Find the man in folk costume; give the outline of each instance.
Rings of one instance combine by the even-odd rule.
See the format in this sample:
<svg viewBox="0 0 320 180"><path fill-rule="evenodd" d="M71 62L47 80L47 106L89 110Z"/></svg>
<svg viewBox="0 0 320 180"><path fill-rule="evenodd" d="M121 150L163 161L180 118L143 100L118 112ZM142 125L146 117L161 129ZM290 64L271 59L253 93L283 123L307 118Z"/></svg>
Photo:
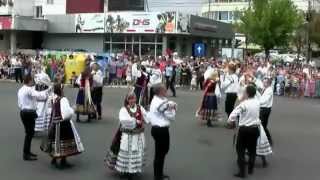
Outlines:
<svg viewBox="0 0 320 180"><path fill-rule="evenodd" d="M29 75L28 75L24 77L24 85L19 89L18 94L18 106L20 110L20 115L25 131L25 135L23 151L23 159L26 161L32 161L37 160L37 155L32 153L31 150L31 145L32 141L35 131L34 132L35 126L35 121L37 117L37 111L36 113L37 105L37 101L40 100L46 100L48 97L48 90L39 92L35 90L34 86L33 85L33 78Z"/></svg>
<svg viewBox="0 0 320 180"><path fill-rule="evenodd" d="M212 121L213 121L217 120L216 116L216 112L218 108L218 100L221 96L220 90L218 82L219 82L219 76L217 71L213 69L209 68L204 74L205 78L204 88L205 88L203 97L201 103L200 107L198 110L197 115L199 115L201 119L207 122L207 127L212 127Z"/></svg>
<svg viewBox="0 0 320 180"><path fill-rule="evenodd" d="M83 72L82 72L78 78L77 83L79 85L79 89L76 101L76 106L77 122L80 122L80 115L87 115L88 117L88 122L90 122L92 117L92 114L95 114L96 112L92 99L91 92L92 81L92 77L90 71L89 72L88 69Z"/></svg>
<svg viewBox="0 0 320 180"><path fill-rule="evenodd" d="M110 169L115 170L120 173L124 175L129 179L132 179L135 174L141 173L144 165L145 157L144 159L145 152L145 148L144 123L148 123L147 117L147 113L145 109L137 103L137 99L134 93L132 92L125 97L124 106L120 110L119 114L120 126L112 143L111 150L108 154L106 160L106 164Z"/></svg>
<svg viewBox="0 0 320 180"><path fill-rule="evenodd" d="M148 116L152 126L151 134L155 142L155 146L154 169L154 180L160 180L169 179L169 176L163 174L165 158L168 152L169 152L170 142L169 128L172 121L174 121L176 113L177 105L176 103L167 99L167 92L166 87L160 84L154 86L154 91L155 95L151 103L150 107L150 111Z"/></svg>
<svg viewBox="0 0 320 180"><path fill-rule="evenodd" d="M79 154L84 151L84 148L73 122L72 123L72 118L74 111L70 105L68 100L63 94L63 89L61 84L55 84L54 87L54 97L52 106L52 117L50 122L50 126L47 138L43 142L41 146L41 150L49 154L52 158L51 164L59 168L66 168L71 166L67 161L67 157ZM60 166L57 163L57 159L61 159Z"/></svg>
<svg viewBox="0 0 320 180"><path fill-rule="evenodd" d="M134 87L134 92L136 96L137 100L137 102L139 105L146 106L148 104L147 100L148 86L147 88L148 78L148 74L146 72L146 68L143 66L141 66L139 71L137 73L136 78L137 76L136 81Z"/></svg>
<svg viewBox="0 0 320 180"><path fill-rule="evenodd" d="M91 92L92 96L92 100L96 108L98 116L98 120L101 120L102 116L102 106L101 106L103 94L103 74L98 64L97 63L93 63L91 67L92 69L91 76L92 74L92 90Z"/></svg>
<svg viewBox="0 0 320 180"><path fill-rule="evenodd" d="M229 117L234 108L235 103L238 97L237 98L237 94L239 90L239 83L238 76L235 74L236 70L236 66L233 64L229 64L228 67L228 72L223 78L221 84L222 89L224 89L225 94L226 92L225 107L225 111L228 116Z"/></svg>
<svg viewBox="0 0 320 180"><path fill-rule="evenodd" d="M244 178L246 175L245 169L246 165L245 156L247 150L249 154L248 169L248 173L253 174L255 162L257 146L257 142L259 135L259 130L260 122L259 117L260 103L256 97L255 99L256 92L256 88L252 85L248 85L245 90L245 92L241 100L242 102L233 110L228 119L228 123L233 125L238 121L239 128L236 141L236 149L238 157L237 164L238 162L239 172L234 176Z"/></svg>
<svg viewBox="0 0 320 180"><path fill-rule="evenodd" d="M268 127L269 118L270 116L273 103L273 94L272 79L266 78L265 78L263 82L264 88L259 99L260 103L260 118L261 122L266 134L269 141L272 146L273 142L269 131L267 125ZM261 156L262 158L263 163L263 167L267 167L268 164L267 163L265 156Z"/></svg>
<svg viewBox="0 0 320 180"><path fill-rule="evenodd" d="M47 99L43 101L38 100L37 103L37 112L38 118L36 119L35 126L35 132L38 133L47 131L49 126L51 115L51 107L52 93L49 93L49 95ZM45 91L49 89L51 85L51 81L50 78L43 70L39 69L39 71L35 75L34 79L36 84L35 86L35 90L39 92Z"/></svg>

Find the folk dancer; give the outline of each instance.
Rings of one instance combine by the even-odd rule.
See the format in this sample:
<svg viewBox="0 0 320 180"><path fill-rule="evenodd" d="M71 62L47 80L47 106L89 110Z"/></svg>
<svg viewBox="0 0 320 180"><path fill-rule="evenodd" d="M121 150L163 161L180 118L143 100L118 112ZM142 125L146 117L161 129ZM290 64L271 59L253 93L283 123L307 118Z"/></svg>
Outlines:
<svg viewBox="0 0 320 180"><path fill-rule="evenodd" d="M236 142L236 149L238 157L237 164L238 162L239 172L234 176L244 178L246 175L245 169L246 165L245 156L247 150L249 154L248 169L248 173L253 174L255 162L256 154L257 141L259 136L259 124L260 126L259 113L260 103L256 97L255 99L256 92L256 88L251 85L246 87L244 95L242 101L232 112L229 117L228 122L230 124L235 124L236 121L238 121L238 125L239 127Z"/></svg>
<svg viewBox="0 0 320 180"><path fill-rule="evenodd" d="M259 98L260 102L260 118L261 122L266 134L269 141L272 146L273 142L269 131L267 125L268 127L269 118L271 113L273 102L273 94L272 79L266 78L265 78L263 82L264 88L263 92L261 93L261 97ZM262 158L263 163L263 167L267 167L268 164L265 156L261 156Z"/></svg>
<svg viewBox="0 0 320 180"><path fill-rule="evenodd" d="M151 73L149 82L150 92L149 100L149 104L151 104L151 102L155 93L154 94L154 90L153 86L157 85L161 83L162 83L162 73L160 67L160 65L157 61L153 69L151 69Z"/></svg>
<svg viewBox="0 0 320 180"><path fill-rule="evenodd" d="M61 84L55 84L54 87L54 97L52 107L53 105L52 112L52 117L50 123L50 127L48 133L48 135L44 141L41 146L41 150L49 154L52 158L51 164L59 168L67 168L72 166L67 161L67 157L79 154L85 150L82 144L78 133L72 120L72 118L74 111L70 105L68 100L63 94L63 89ZM56 164L58 159L60 159L60 165Z"/></svg>
<svg viewBox="0 0 320 180"><path fill-rule="evenodd" d="M170 142L169 128L172 121L174 121L177 107L176 103L170 101L166 98L167 94L166 86L161 85L154 86L154 91L155 95L151 103L150 108L149 116L148 116L152 126L151 134L155 142L154 170L154 180L158 180L169 179L169 176L163 174L165 159L168 152L169 152Z"/></svg>
<svg viewBox="0 0 320 180"><path fill-rule="evenodd" d="M54 94L50 91L48 98L44 101L37 101L37 112L38 118L36 119L35 126L35 132L38 133L44 132L48 130L51 116L51 102L53 95ZM49 76L42 70L39 70L41 71L37 73L34 78L35 82L35 90L39 92L48 90L50 88L51 84L51 80Z"/></svg>
<svg viewBox="0 0 320 180"><path fill-rule="evenodd" d="M101 120L102 118L102 106L101 106L103 94L103 79L104 79L102 71L100 69L98 64L96 63L95 62L92 66L92 71L91 73L93 81L92 87L93 87L91 92L92 96L92 100L96 108L98 116L98 120Z"/></svg>
<svg viewBox="0 0 320 180"><path fill-rule="evenodd" d="M236 66L232 64L231 63L228 67L228 74L225 75L221 83L221 86L225 93L226 93L225 106L225 111L228 116L229 117L234 108L236 100L238 99L237 94L239 90L239 83L238 76L235 74L236 70Z"/></svg>
<svg viewBox="0 0 320 180"><path fill-rule="evenodd" d="M148 88L147 84L149 80L148 79L148 75L144 66L141 66L139 71L137 73L136 78L137 76L136 81L134 87L134 92L137 99L137 104L144 106L148 105L148 98L147 100L148 92Z"/></svg>
<svg viewBox="0 0 320 180"><path fill-rule="evenodd" d="M171 90L174 98L175 96L176 98L175 82L176 74L176 70L175 70L176 68L174 64L173 65L173 61L169 61L166 66L165 69L166 86L166 88Z"/></svg>
<svg viewBox="0 0 320 180"><path fill-rule="evenodd" d="M35 120L38 116L36 111L37 107L37 100L41 100L45 101L47 99L48 95L48 90L40 92L39 92L34 89L32 76L28 75L24 77L24 84L19 90L17 96L18 94L18 106L20 110L20 115L25 131L25 137L23 151L23 159L26 161L32 161L37 160L37 155L32 153L31 150L31 145L32 141L35 131Z"/></svg>
<svg viewBox="0 0 320 180"><path fill-rule="evenodd" d="M217 120L216 116L216 112L218 108L218 98L221 98L221 95L219 86L218 81L219 83L219 76L217 71L213 69L209 69L205 74L205 81L204 86L205 88L203 97L201 103L200 107L197 112L197 115L200 116L201 120L206 121L208 127L212 127L212 121L213 121Z"/></svg>
<svg viewBox="0 0 320 180"><path fill-rule="evenodd" d="M80 122L80 115L87 115L88 117L88 122L90 122L92 117L93 116L91 115L96 113L95 107L93 103L91 94L92 78L89 71L87 70L82 73L81 73L79 77L78 76L77 84L79 84L79 89L76 101L76 106L77 122Z"/></svg>
<svg viewBox="0 0 320 180"><path fill-rule="evenodd" d="M144 131L144 124L148 123L146 110L141 106L137 104L137 99L134 93L129 93L126 97L124 102L124 106L120 110L119 114L120 126L112 144L110 152L109 152L105 161L108 168L115 170L130 179L135 175L142 172L145 160L145 151L146 149Z"/></svg>

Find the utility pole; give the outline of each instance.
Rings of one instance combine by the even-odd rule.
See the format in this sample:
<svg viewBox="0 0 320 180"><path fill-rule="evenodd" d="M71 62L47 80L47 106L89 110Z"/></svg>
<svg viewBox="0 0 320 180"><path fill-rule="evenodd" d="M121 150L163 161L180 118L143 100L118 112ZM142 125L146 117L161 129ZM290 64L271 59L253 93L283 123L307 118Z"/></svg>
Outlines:
<svg viewBox="0 0 320 180"><path fill-rule="evenodd" d="M211 7L211 0L208 0L208 19L210 19Z"/></svg>
<svg viewBox="0 0 320 180"><path fill-rule="evenodd" d="M306 43L307 41L307 62L310 62L311 58L312 48L311 50L310 34L310 29L312 18L312 11L311 0L308 0L308 8L306 20L307 20L307 36L306 41L307 39Z"/></svg>

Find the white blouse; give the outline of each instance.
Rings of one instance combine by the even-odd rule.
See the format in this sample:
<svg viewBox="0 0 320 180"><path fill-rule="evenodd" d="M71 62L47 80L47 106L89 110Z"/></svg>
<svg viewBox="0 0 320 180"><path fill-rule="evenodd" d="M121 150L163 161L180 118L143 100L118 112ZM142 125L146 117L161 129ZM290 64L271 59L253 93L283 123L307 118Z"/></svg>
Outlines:
<svg viewBox="0 0 320 180"><path fill-rule="evenodd" d="M119 116L120 123L122 127L122 128L129 129L135 129L136 127L136 119L133 117L131 117L127 109L128 108L123 107L120 109ZM148 125L149 121L147 118L147 112L141 105L140 107L141 111L144 120ZM137 110L137 106L134 106L136 107L130 109L134 114Z"/></svg>

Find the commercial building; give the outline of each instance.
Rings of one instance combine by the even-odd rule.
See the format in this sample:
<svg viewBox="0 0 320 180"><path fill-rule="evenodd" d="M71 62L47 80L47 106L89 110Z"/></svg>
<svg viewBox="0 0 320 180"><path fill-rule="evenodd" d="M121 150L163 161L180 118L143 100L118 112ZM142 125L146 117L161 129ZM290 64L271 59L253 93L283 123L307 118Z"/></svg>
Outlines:
<svg viewBox="0 0 320 180"><path fill-rule="evenodd" d="M207 17L214 20L230 23L232 23L239 20L240 16L240 13L245 10L249 7L252 0L209 0L205 3L204 3L202 8L201 13L203 17ZM292 0L299 10L301 10L305 12L308 10L308 5L309 1L310 1L312 8L313 9L319 11L320 9L320 3L318 0Z"/></svg>
<svg viewBox="0 0 320 180"><path fill-rule="evenodd" d="M169 49L176 52L183 56L199 55L199 53L204 56L216 56L222 47L231 47L234 36L231 25L226 23L219 22L177 11L149 12L144 0L138 0L134 1L126 0L111 0L107 3L102 0L34 0L29 6L29 13L24 14L24 10L19 13L13 6L13 10L0 17L0 24L7 24L1 18L11 18L13 23L4 30L0 30L0 34L10 35L6 40L9 44L4 47L0 47L0 49L10 49L13 53L16 48L20 49L19 43L13 43L16 41L30 42L37 41L37 46L28 45L21 48L37 49L35 48L54 50L82 50L91 52L116 54L126 51L140 56L147 55L155 56L163 54ZM16 23L23 18L28 18L28 24L33 21L43 23L43 28L33 29L22 29L26 26L17 26ZM25 33L40 32L32 36L24 36L31 38L30 40L24 39L19 36L11 39L11 32L16 32L21 30ZM14 4L18 4L18 1L25 1L23 0L16 0ZM11 9L6 6L6 10Z"/></svg>

